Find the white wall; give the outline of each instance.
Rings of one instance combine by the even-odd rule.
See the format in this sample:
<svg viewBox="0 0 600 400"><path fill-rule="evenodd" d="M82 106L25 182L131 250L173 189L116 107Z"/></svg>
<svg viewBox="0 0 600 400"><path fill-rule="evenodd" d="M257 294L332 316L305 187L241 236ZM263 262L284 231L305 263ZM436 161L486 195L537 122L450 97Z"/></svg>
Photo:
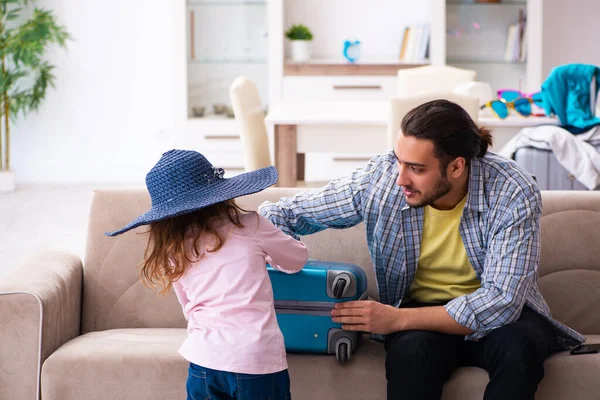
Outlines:
<svg viewBox="0 0 600 400"><path fill-rule="evenodd" d="M570 63L585 63L600 65L600 50L598 38L600 31L599 19L600 15L600 0L568 0L568 6L566 0L543 0L543 28L542 79L545 79L554 67Z"/></svg>
<svg viewBox="0 0 600 400"><path fill-rule="evenodd" d="M51 89L37 114L31 114L14 126L12 145L12 166L19 182L98 182L107 181L142 182L146 172L156 161L164 150L170 148L174 137L174 107L173 16L175 11L172 0L84 0L39 0L36 5L52 10L75 39L68 44L68 50L52 48L48 59L55 65L56 89Z"/></svg>

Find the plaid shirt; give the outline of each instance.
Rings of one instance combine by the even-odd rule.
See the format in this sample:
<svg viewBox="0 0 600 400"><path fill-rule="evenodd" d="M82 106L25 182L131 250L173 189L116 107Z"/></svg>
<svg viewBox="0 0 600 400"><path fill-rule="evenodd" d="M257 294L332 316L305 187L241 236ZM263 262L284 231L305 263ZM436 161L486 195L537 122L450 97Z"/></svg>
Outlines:
<svg viewBox="0 0 600 400"><path fill-rule="evenodd" d="M472 293L453 299L444 306L446 310L457 322L473 331L466 340L479 340L491 331L518 319L525 304L549 320L558 331L558 348L569 348L584 341L583 336L552 318L549 309L538 288L538 267L540 256L540 223L542 207L541 193L531 176L511 160L489 153L485 157L472 159L470 166L469 190L459 229L469 260L481 282L481 288ZM348 177L335 180L321 188L303 192L275 203L265 202L259 208L259 212L288 234L304 236L329 228L344 229L364 221L370 254L375 266L380 302L399 307L414 278L418 263L423 225L423 207L409 207L400 187L395 184L398 171L394 154L390 152L375 157Z"/></svg>

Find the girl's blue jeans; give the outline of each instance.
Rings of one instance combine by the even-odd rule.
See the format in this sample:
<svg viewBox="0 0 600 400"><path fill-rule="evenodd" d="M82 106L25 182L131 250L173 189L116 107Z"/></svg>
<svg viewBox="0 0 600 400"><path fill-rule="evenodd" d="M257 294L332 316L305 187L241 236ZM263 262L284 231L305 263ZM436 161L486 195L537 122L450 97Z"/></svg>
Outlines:
<svg viewBox="0 0 600 400"><path fill-rule="evenodd" d="M188 371L188 378L186 383L187 395L187 400L291 400L289 372L285 370L276 373L257 375L236 373L214 370L190 363Z"/></svg>

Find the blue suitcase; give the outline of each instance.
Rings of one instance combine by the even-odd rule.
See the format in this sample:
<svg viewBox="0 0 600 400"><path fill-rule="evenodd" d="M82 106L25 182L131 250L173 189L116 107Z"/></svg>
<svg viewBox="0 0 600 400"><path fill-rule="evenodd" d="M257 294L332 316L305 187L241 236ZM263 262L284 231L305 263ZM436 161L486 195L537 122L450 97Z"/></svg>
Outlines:
<svg viewBox="0 0 600 400"><path fill-rule="evenodd" d="M359 266L351 264L317 261L309 261L302 270L295 274L288 274L278 271L267 265L273 289L278 323L283 335L287 352L334 354L340 363L348 362L360 338L359 332L341 330L341 324L332 322L331 311L336 303L364 299L367 295L367 280L365 272Z"/></svg>

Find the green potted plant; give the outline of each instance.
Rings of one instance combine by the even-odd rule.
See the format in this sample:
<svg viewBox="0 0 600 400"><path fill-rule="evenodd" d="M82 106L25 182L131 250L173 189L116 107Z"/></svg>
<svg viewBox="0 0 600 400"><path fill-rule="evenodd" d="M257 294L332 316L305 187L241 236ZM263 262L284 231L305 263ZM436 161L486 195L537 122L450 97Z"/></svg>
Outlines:
<svg viewBox="0 0 600 400"><path fill-rule="evenodd" d="M10 157L11 121L14 122L18 116L23 116L30 112L38 109L47 92L47 88L54 85L53 66L43 59L44 54L50 44L57 44L63 48L70 37L65 28L59 25L51 12L43 9L27 7L34 1L30 0L0 0L0 59L1 63L0 76L0 192L9 192L14 190L14 174L11 170Z"/></svg>
<svg viewBox="0 0 600 400"><path fill-rule="evenodd" d="M285 36L291 41L291 54L293 62L307 62L310 58L310 43L313 38L313 36L309 28L301 24L294 24L285 32Z"/></svg>

